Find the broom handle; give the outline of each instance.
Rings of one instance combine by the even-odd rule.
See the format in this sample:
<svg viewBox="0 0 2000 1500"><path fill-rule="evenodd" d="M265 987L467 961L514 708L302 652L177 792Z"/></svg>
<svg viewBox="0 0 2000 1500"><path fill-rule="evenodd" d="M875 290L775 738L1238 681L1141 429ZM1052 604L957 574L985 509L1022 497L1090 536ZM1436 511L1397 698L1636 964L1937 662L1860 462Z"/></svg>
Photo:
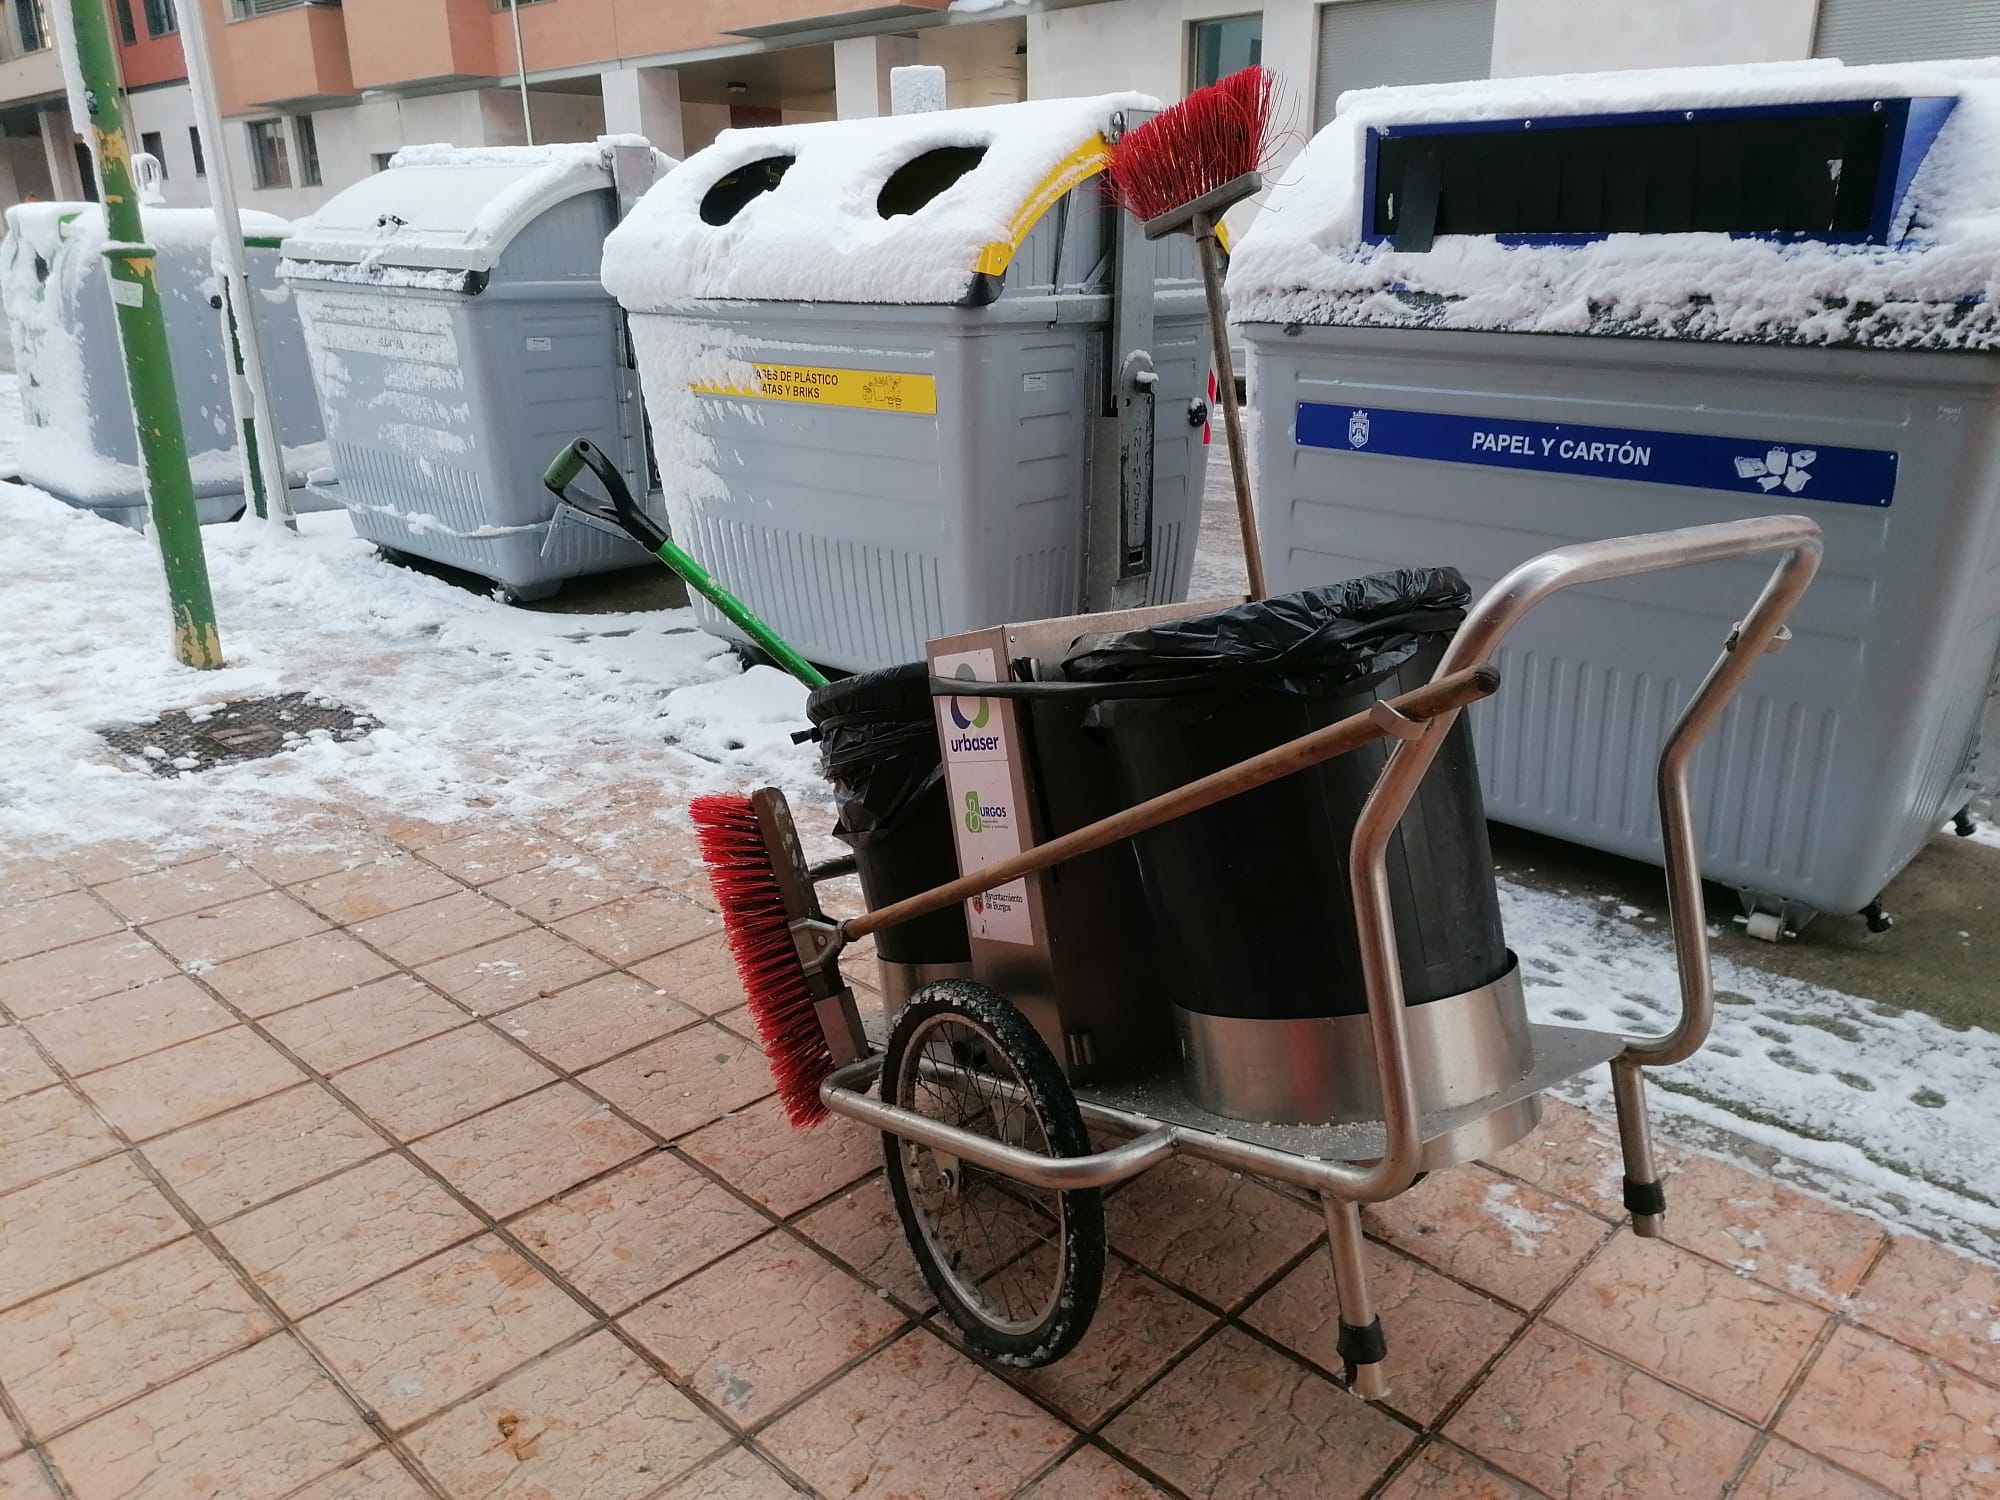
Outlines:
<svg viewBox="0 0 2000 1500"><path fill-rule="evenodd" d="M1208 214L1196 214L1193 226L1193 237L1201 269L1222 407L1239 523L1251 598L1260 600L1268 597L1261 545L1253 504L1247 453L1229 345L1220 266L1221 250L1215 222Z"/></svg>
<svg viewBox="0 0 2000 1500"><path fill-rule="evenodd" d="M1378 712L1384 707L1421 724L1491 695L1499 687L1499 672L1486 663L1447 676L1163 794L968 874L958 880L842 922L841 935L848 942L947 908L999 886L1110 845L1388 736L1394 716Z"/></svg>

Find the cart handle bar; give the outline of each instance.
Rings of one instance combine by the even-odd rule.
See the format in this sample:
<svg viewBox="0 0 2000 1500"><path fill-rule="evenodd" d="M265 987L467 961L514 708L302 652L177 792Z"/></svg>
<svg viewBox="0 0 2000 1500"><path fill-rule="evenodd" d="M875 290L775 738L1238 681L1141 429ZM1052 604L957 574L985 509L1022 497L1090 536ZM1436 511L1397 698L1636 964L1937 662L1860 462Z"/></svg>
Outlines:
<svg viewBox="0 0 2000 1500"><path fill-rule="evenodd" d="M1671 923L1683 1008L1673 1031L1662 1037L1629 1037L1613 1073L1674 1063L1693 1055L1705 1040L1712 1020L1713 990L1688 776L1696 750L1763 654L1780 641L1784 622L1818 570L1823 548L1820 526L1807 517L1780 515L1566 546L1535 557L1507 574L1470 610L1440 662L1434 684L1487 663L1501 640L1534 608L1562 589L1773 552L1783 553L1746 619L1730 633L1716 662L1676 721L1662 752L1657 774ZM1386 859L1389 840L1458 715L1450 708L1431 718L1420 735L1396 744L1357 821L1350 850L1351 882L1384 1116L1385 1154L1368 1168L1342 1168L1336 1195L1360 1201L1382 1201L1407 1189L1421 1167L1420 1108L1412 1073Z"/></svg>
<svg viewBox="0 0 2000 1500"><path fill-rule="evenodd" d="M844 943L953 906L1014 880L1100 849L1392 735L1421 732L1423 724L1441 715L1448 724L1462 707L1493 694L1501 681L1496 667L1483 665L1438 674L1430 683L1078 829L971 872L954 881L839 923L839 936Z"/></svg>

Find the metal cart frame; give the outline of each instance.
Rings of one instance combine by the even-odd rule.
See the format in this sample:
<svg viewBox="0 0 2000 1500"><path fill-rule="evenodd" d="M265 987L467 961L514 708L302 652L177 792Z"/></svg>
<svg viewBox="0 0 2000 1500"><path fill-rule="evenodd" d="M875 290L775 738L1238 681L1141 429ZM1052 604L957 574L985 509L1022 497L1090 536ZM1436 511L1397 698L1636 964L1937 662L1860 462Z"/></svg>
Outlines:
<svg viewBox="0 0 2000 1500"><path fill-rule="evenodd" d="M1258 1126L1203 1114L1167 1079L1075 1089L1084 1121L1129 1138L1088 1154L1057 1158L968 1131L869 1095L884 1060L876 1053L839 1067L821 1084L820 1097L830 1111L1041 1190L1064 1191L1103 1187L1127 1180L1178 1153L1314 1191L1323 1199L1339 1305L1340 1349L1354 1391L1371 1400L1387 1394L1383 1343L1366 1272L1358 1204L1393 1199L1424 1172L1517 1140L1535 1125L1542 1092L1601 1063L1609 1062L1625 1172L1624 1201L1638 1236L1658 1237L1666 1207L1651 1143L1642 1069L1684 1061L1704 1045L1713 1017L1712 975L1689 786L1695 752L1762 656L1788 640L1785 620L1816 574L1822 551L1820 528L1805 516L1779 516L1561 547L1517 567L1469 611L1432 680L1490 663L1499 644L1525 615L1560 590L1715 562L1784 554L1666 738L1657 773L1671 928L1683 1002L1677 1022L1666 1035L1648 1037L1535 1024L1533 1071L1500 1093L1427 1116L1420 1107L1390 904L1387 857L1390 838L1459 713L1454 708L1421 723L1378 703L1375 720L1397 740L1358 820L1351 841L1352 896L1359 932L1383 1119L1363 1126Z"/></svg>

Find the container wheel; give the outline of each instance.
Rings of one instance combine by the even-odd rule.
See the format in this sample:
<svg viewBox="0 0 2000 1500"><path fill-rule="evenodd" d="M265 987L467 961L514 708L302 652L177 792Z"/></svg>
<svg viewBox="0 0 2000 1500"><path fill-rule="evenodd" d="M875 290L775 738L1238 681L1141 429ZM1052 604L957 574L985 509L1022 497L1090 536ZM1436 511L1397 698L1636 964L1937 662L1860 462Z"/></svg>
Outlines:
<svg viewBox="0 0 2000 1500"><path fill-rule="evenodd" d="M1101 1292L1106 1249L1101 1191L1038 1189L922 1145L884 1133L886 1173L893 1201L920 1271L942 1308L977 1353L1023 1369L1047 1365L1069 1351L1088 1329ZM1091 1150L1074 1096L1049 1049L1025 1018L998 993L974 982L950 979L918 990L897 1016L888 1038L881 1080L884 1101L969 1131L1049 1156L1080 1156Z"/></svg>

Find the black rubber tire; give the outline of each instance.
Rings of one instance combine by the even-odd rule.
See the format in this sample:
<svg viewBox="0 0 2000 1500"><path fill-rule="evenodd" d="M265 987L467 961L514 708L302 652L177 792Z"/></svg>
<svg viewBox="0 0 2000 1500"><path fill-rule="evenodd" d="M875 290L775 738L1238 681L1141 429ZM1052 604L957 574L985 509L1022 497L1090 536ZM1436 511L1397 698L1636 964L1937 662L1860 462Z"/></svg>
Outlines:
<svg viewBox="0 0 2000 1500"><path fill-rule="evenodd" d="M1086 1333L1101 1295L1106 1256L1102 1192L1092 1188L1054 1194L1062 1225L1058 1294L1040 1323L1022 1332L999 1327L963 1297L952 1274L941 1264L912 1202L901 1139L886 1132L883 1138L886 1174L893 1202L917 1266L942 1309L976 1352L1015 1368L1040 1368L1067 1354ZM986 1034L1027 1090L1049 1153L1064 1157L1087 1155L1091 1148L1074 1095L1048 1047L1019 1011L993 989L970 981L947 980L924 987L907 1002L891 1026L881 1075L883 1100L894 1105L910 1043L937 1017L954 1017Z"/></svg>

